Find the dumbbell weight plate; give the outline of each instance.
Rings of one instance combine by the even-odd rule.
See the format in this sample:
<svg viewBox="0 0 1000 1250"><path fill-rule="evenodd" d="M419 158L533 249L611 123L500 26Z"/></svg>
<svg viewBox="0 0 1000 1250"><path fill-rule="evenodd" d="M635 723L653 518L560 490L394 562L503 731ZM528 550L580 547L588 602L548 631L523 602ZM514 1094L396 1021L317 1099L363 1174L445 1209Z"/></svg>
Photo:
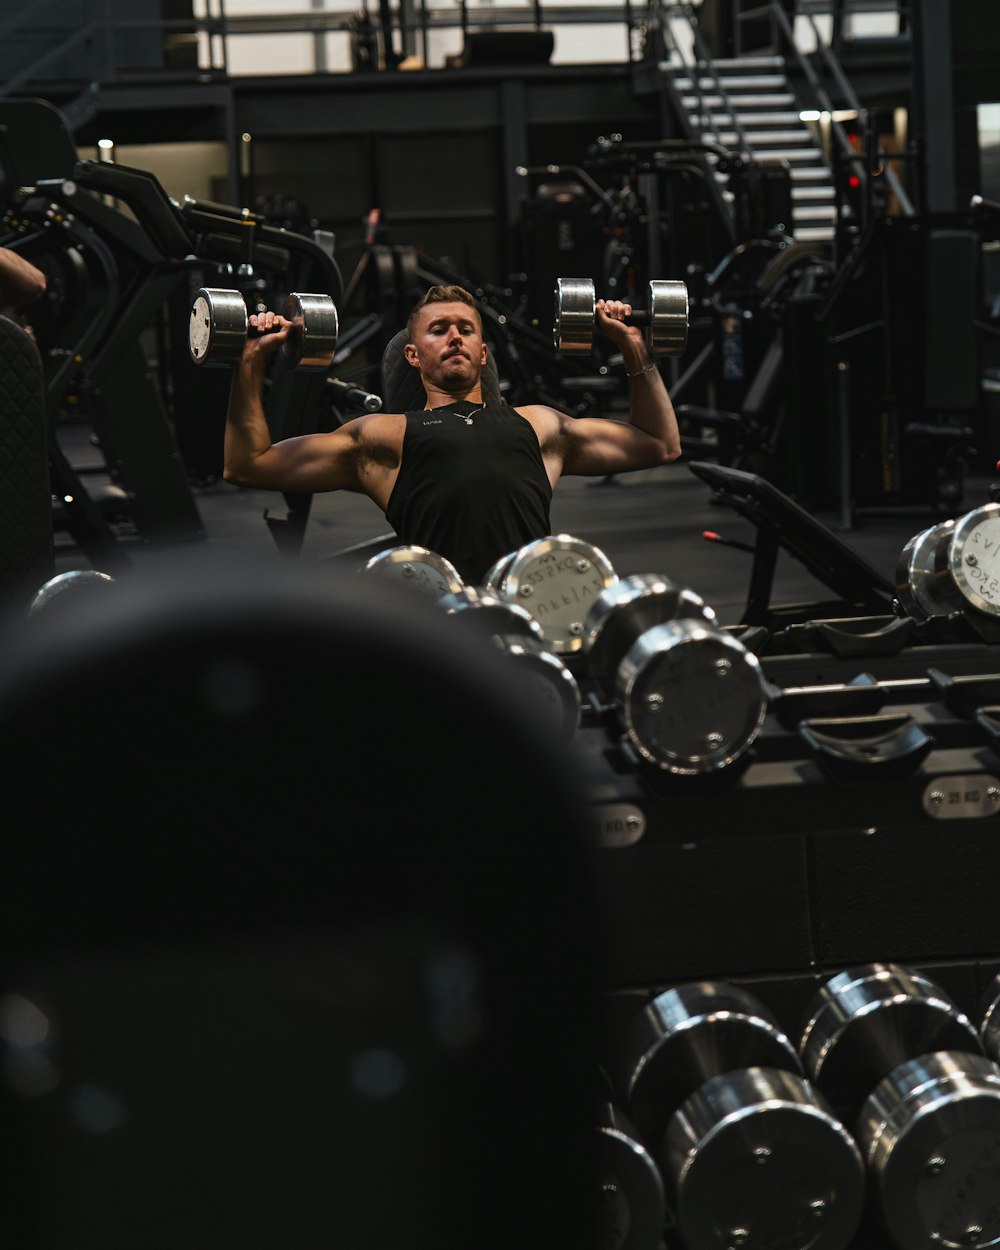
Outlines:
<svg viewBox="0 0 1000 1250"><path fill-rule="evenodd" d="M1000 1242L1000 1067L985 1056L946 1049L917 1057L894 1067L875 1088L863 1106L855 1133L867 1166L871 1191L882 1222L898 1250L939 1250L951 1246L982 1250Z"/></svg>
<svg viewBox="0 0 1000 1250"><path fill-rule="evenodd" d="M573 278L559 278L556 284L554 299L553 341L557 351L564 353L590 353L593 348L596 297L594 284L591 279Z"/></svg>
<svg viewBox="0 0 1000 1250"><path fill-rule="evenodd" d="M82 599L95 594L103 594L106 588L114 584L114 579L108 574L95 570L70 570L54 576L48 580L35 592L27 606L26 612L28 616L34 616L43 611L47 612L55 605L61 610L68 606L71 611Z"/></svg>
<svg viewBox="0 0 1000 1250"><path fill-rule="evenodd" d="M308 369L328 369L332 363L339 337L339 321L336 307L330 296L324 294L304 293L292 293L286 299L281 314L295 325L295 330L281 347L290 366Z"/></svg>
<svg viewBox="0 0 1000 1250"><path fill-rule="evenodd" d="M654 280L649 283L648 291L649 305L649 324L647 332L647 342L651 352L655 355L682 355L687 347L689 319L689 300L688 289L685 283L677 280Z"/></svg>
<svg viewBox="0 0 1000 1250"><path fill-rule="evenodd" d="M709 624L716 624L715 612L692 590L661 574L636 574L620 579L601 593L590 608L584 621L583 648L587 658L587 672L605 698L609 697L613 689L618 664L638 637L649 628L667 621L685 618L699 619Z"/></svg>
<svg viewBox="0 0 1000 1250"><path fill-rule="evenodd" d="M799 1046L804 1074L820 1088L841 1116L851 1123L871 1091L896 1065L935 1050L954 1050L982 1053L976 1030L943 989L931 979L906 965L874 963L846 969L827 980L810 1005Z"/></svg>
<svg viewBox="0 0 1000 1250"><path fill-rule="evenodd" d="M686 1100L667 1126L660 1160L668 1205L685 1250L731 1250L736 1246L781 1247L785 1250L844 1250L852 1243L864 1211L864 1167L858 1146L817 1090L797 1074L781 1069L754 1066L711 1077Z"/></svg>
<svg viewBox="0 0 1000 1250"><path fill-rule="evenodd" d="M585 617L596 598L617 580L617 575L606 555L593 545L568 534L555 534L533 541L518 550L502 575L496 591L503 600L524 607L539 624L551 649L558 654L570 654L582 650Z"/></svg>
<svg viewBox="0 0 1000 1250"><path fill-rule="evenodd" d="M969 608L994 618L1000 616L1000 503L989 503L972 510L955 521L954 532L938 541L935 554L935 572L947 575L950 581L950 591L957 609L965 610Z"/></svg>
<svg viewBox="0 0 1000 1250"><path fill-rule="evenodd" d="M560 658L553 653L542 639L526 634L495 634L493 640L513 667L523 696L530 704L533 719L540 727L546 737L560 747L567 747L572 743L581 720L582 700L577 680Z"/></svg>
<svg viewBox="0 0 1000 1250"><path fill-rule="evenodd" d="M609 1101L601 1105L598 1118L597 1169L599 1189L594 1250L645 1250L660 1245L665 1222L665 1201L662 1178L655 1160L639 1139L636 1131L627 1118Z"/></svg>
<svg viewBox="0 0 1000 1250"><path fill-rule="evenodd" d="M240 360L248 332L248 310L243 296L237 291L225 289L200 288L195 294L191 310L189 329L189 348L192 359L197 364L236 364Z"/></svg>
<svg viewBox="0 0 1000 1250"><path fill-rule="evenodd" d="M406 545L385 549L369 559L362 571L388 575L409 588L430 598L437 599L447 594L460 592L464 583L454 566L445 558L423 547L415 545Z"/></svg>
<svg viewBox="0 0 1000 1250"><path fill-rule="evenodd" d="M489 639L497 635L519 637L529 637L542 641L544 636L542 628L526 609L515 603L508 602L488 590L484 590L465 584L458 591L446 593L437 602L439 607L461 627L470 629Z"/></svg>
<svg viewBox="0 0 1000 1250"><path fill-rule="evenodd" d="M483 579L483 589L498 595L503 583L503 579L518 553L517 548L498 559L489 569Z"/></svg>
<svg viewBox="0 0 1000 1250"><path fill-rule="evenodd" d="M615 1056L615 1085L642 1140L650 1149L658 1152L667 1123L679 1107L707 1078L739 1068L761 1065L802 1073L796 1050L766 1006L757 997L741 987L722 982L704 981L679 985L663 991L631 1018L621 1033Z"/></svg>
<svg viewBox="0 0 1000 1250"><path fill-rule="evenodd" d="M706 775L729 767L749 749L764 724L767 708L767 690L758 658L737 639L701 620L681 619L654 626L639 636L618 665L615 676L615 696L630 743L645 760L667 773L687 776Z"/></svg>
<svg viewBox="0 0 1000 1250"><path fill-rule="evenodd" d="M950 536L956 526L954 520L948 520L917 533L907 542L899 556L896 571L896 590L901 608L911 619L921 622L936 616L948 615L956 606L949 594L942 575L935 573L935 555L939 539L944 535Z"/></svg>
<svg viewBox="0 0 1000 1250"><path fill-rule="evenodd" d="M989 985L984 996L984 1005L981 1013L980 1036L984 1051L989 1058L1000 1063L1000 974L997 974Z"/></svg>

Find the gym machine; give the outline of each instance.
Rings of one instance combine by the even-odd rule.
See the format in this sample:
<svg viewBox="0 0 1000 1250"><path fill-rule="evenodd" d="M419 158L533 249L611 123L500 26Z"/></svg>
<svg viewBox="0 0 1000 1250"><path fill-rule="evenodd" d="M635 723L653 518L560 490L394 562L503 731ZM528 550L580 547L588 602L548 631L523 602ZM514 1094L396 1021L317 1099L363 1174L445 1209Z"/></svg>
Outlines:
<svg viewBox="0 0 1000 1250"><path fill-rule="evenodd" d="M836 492L822 496L817 481L806 498L817 506L834 503L848 522L867 512L945 516L962 507L967 463L974 457L981 407L981 288L980 227L973 214L926 214L904 218L873 217L864 235L844 261L812 314L821 336L818 364L823 382L816 419L835 434Z"/></svg>
<svg viewBox="0 0 1000 1250"><path fill-rule="evenodd" d="M797 495L801 491L800 467L794 450L805 436L813 447L826 435L819 429L802 430L815 406L816 360L819 337L812 316L835 271L822 245L763 237L738 244L709 272L695 277L695 301L709 320L709 333L679 383L672 388L684 446L693 455L715 458L721 464L769 476ZM700 402L686 397L699 394Z"/></svg>
<svg viewBox="0 0 1000 1250"><path fill-rule="evenodd" d="M19 187L5 213L5 245L20 251L47 274L48 288L42 303L31 311L44 365L52 481L57 521L63 518L75 541L98 568L114 568L127 561L108 515L110 507L126 516L133 533L150 542L189 541L203 536L197 510L179 459L161 395L148 368L139 336L183 274L170 271L158 246L138 224L85 189L86 163L70 177ZM60 424L68 415L92 425L110 487L102 494L88 490L59 439Z"/></svg>
<svg viewBox="0 0 1000 1250"><path fill-rule="evenodd" d="M32 315L45 367L53 491L72 536L96 566L110 571L127 563L127 540L170 544L201 540L204 535L190 480L220 471L225 395L221 388L213 394L204 374L196 387L187 333L171 333L180 309L186 322L193 289L226 285L272 305L293 289L340 299L343 286L330 239L322 231L309 238L271 225L249 210L188 198L178 205L148 171L78 159L61 115L33 100L2 105L5 204L2 241L47 272L50 289ZM328 396L315 372L277 367L269 380L266 409L275 438L316 428ZM60 425L89 422L103 463L79 468L61 448ZM23 141L26 126L35 126L40 148L53 163L52 176L43 176ZM216 437L218 465L208 464L191 431L209 428ZM93 472L108 478L104 491L89 490L83 479ZM208 400L215 423L201 420ZM293 512L306 506L297 499L288 501Z"/></svg>
<svg viewBox="0 0 1000 1250"><path fill-rule="evenodd" d="M54 573L54 545L48 460L42 364L38 349L29 333L9 317L0 316L0 446L3 452L4 498L4 523L0 529L0 617L23 609L39 586Z"/></svg>

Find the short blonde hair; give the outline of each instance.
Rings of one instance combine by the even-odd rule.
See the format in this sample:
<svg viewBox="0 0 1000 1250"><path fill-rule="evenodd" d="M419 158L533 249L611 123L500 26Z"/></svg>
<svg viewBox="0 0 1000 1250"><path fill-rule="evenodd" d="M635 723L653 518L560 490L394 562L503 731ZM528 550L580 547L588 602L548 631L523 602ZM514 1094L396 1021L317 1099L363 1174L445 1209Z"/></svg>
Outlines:
<svg viewBox="0 0 1000 1250"><path fill-rule="evenodd" d="M467 304L475 313L482 332L482 319L474 296L465 288L457 284L432 285L412 309L407 322L407 334L412 340L413 330L417 316L422 309L432 303L459 302Z"/></svg>

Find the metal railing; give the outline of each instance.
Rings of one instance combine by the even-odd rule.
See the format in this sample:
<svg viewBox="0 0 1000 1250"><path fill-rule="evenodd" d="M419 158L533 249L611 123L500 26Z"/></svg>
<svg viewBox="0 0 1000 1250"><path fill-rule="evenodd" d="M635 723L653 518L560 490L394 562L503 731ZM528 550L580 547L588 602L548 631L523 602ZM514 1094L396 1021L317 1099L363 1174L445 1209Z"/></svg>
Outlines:
<svg viewBox="0 0 1000 1250"><path fill-rule="evenodd" d="M503 4L410 0L361 0L360 7L337 9L302 9L296 12L240 13L224 0L202 0L191 18L175 19L113 16L108 0L90 0L79 6L86 20L60 23L59 0L36 0L0 22L0 97L17 94L30 84L59 77L106 83L190 76L227 77L232 73L234 40L265 39L273 56L275 35L311 34L319 48L325 35L341 36L351 55L342 67L347 72L360 68L353 52L366 43L379 54L365 60L364 69L389 70L397 69L409 51L423 68L433 68L435 39L448 32L466 39L479 33L541 31L570 33L575 27L619 28L624 34L625 57L630 63L655 58L657 38L662 38L671 18L687 16L696 31L699 4L668 0L621 0L617 3L582 0L567 4L537 0ZM843 77L827 41L818 33L817 16L897 11L899 0L797 0L796 16L811 23L819 49L835 78ZM785 8L774 0L766 1L751 11L733 12L736 23L768 15L780 32L790 53L801 57ZM123 41L145 35L160 49L160 64L129 65L123 51ZM590 57L579 55L573 63L608 59L598 36ZM170 64L169 49L184 44L184 66ZM326 58L318 53L314 72L327 72ZM12 51L19 41L30 50L25 58ZM302 68L282 71L277 64L265 72L303 73ZM697 48L696 58L711 65L704 48ZM40 46L48 22L51 43ZM72 61L74 73L55 72ZM4 81L4 48L9 56Z"/></svg>
<svg viewBox="0 0 1000 1250"><path fill-rule="evenodd" d="M691 92L697 100L697 113L705 118L713 113L706 104L701 81L706 78L712 83L711 92L720 98L731 119L732 127L739 141L739 155L749 159L751 145L724 82L717 72L713 58L697 21L699 6L688 3L678 3L674 0L666 0L660 6L665 49L670 49L690 75ZM677 39L674 34L674 24L678 21L684 22L687 39ZM718 133L708 135L719 141ZM681 117L686 112L680 108Z"/></svg>
<svg viewBox="0 0 1000 1250"><path fill-rule="evenodd" d="M864 153L857 151L839 114L856 115L863 124L867 114L817 18L825 15L834 19L831 37L846 14L898 13L900 6L892 0L854 0L846 4L830 0L798 0L794 19L779 0L763 0L751 9L743 9L733 0L731 13L736 47L740 46L739 25L744 22L769 22L774 53L793 65L810 92L826 133L823 142L830 165L849 167L857 178L862 196L869 195L871 178L880 177L897 202L901 216L914 216L915 207L892 162L906 157L880 152L869 144ZM699 79L707 78L714 83L713 92L722 97L741 147L747 151L750 146L717 72L713 56L698 25L699 6L679 0L654 0L656 14L651 23L660 33L664 55L668 53L689 70L701 113L706 113ZM795 19L801 19L811 33L816 50L808 56L796 34ZM685 27L685 38L677 38L676 26Z"/></svg>
<svg viewBox="0 0 1000 1250"><path fill-rule="evenodd" d="M371 10L366 3L352 9L246 14L227 11L225 0L205 0L193 18L171 19L113 16L106 1L94 0L83 11L92 20L69 24L58 11L57 0L37 0L0 23L0 97L22 94L29 85L53 79L107 84L188 77L219 79L232 75L232 41L256 37L269 41L270 65L261 73L303 73L302 67L283 70L274 54L275 35L309 34L319 41L328 35L340 35L351 55L342 67L345 73L360 68L354 52L367 43L379 53L364 60L364 69L395 70L408 50L416 52L424 68L432 68L434 36L450 31L464 40L479 32L567 31L582 26L617 28L623 31L626 60L642 59L645 5L623 0L618 3L543 4L540 0L528 0L522 5L471 4L458 0L446 7L424 0L379 0ZM122 50L123 40L150 35L149 47L160 49L144 64L129 63ZM171 64L170 49L185 43L184 65ZM327 72L325 57L318 56L312 72ZM602 40L596 40L594 62L608 59L597 54ZM582 54L568 63L588 63ZM25 58L13 48L28 48Z"/></svg>
<svg viewBox="0 0 1000 1250"><path fill-rule="evenodd" d="M813 93L821 112L829 117L830 133L838 151L833 156L853 168L865 189L870 178L883 175L899 206L901 215L912 216L915 210L887 155L877 154L878 164L873 167L870 152L868 158L856 151L843 124L837 117L837 110L823 80L797 43L793 27L782 5L775 0L770 0L760 7L769 11L784 44ZM816 43L816 52L833 86L844 103L844 111L855 113L860 118L864 118L865 111L833 50L823 38L813 12L802 14L811 27Z"/></svg>

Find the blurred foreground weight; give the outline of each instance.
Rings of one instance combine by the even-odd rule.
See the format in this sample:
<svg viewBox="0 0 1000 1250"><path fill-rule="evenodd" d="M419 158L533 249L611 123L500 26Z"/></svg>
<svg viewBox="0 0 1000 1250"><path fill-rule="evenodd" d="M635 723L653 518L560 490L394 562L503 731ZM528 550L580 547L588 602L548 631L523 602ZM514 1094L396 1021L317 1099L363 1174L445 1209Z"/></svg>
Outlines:
<svg viewBox="0 0 1000 1250"><path fill-rule="evenodd" d="M498 649L500 662L511 665L512 681L518 683L518 697L550 740L562 748L571 745L579 725L582 712L582 702L578 682L561 658L553 652L541 626L531 613L518 603L502 599L487 587L466 586L438 597L437 605L461 627L476 632Z"/></svg>
<svg viewBox="0 0 1000 1250"><path fill-rule="evenodd" d="M31 618L42 612L48 614L56 611L63 612L73 611L82 602L96 595L104 594L107 588L116 584L109 574L93 569L83 569L64 572L49 578L34 594L27 606L26 613Z"/></svg>
<svg viewBox="0 0 1000 1250"><path fill-rule="evenodd" d="M189 329L189 346L191 357L196 364L236 365L239 361L247 338L252 331L249 322L250 311L242 293L234 289L200 288L195 295L191 309ZM326 294L292 293L286 298L281 315L294 324L295 329L280 351L289 366L327 370L332 363L339 336L339 319L333 300Z"/></svg>
<svg viewBox="0 0 1000 1250"><path fill-rule="evenodd" d="M689 302L686 284L676 280L653 280L648 283L648 310L635 309L626 319L626 323L645 326L647 345L652 355L682 355L687 346L689 315ZM584 278L558 278L554 298L553 342L557 351L565 353L587 353L592 351L596 322L596 297L594 281Z"/></svg>
<svg viewBox="0 0 1000 1250"><path fill-rule="evenodd" d="M559 747L568 747L574 740L582 715L582 698L576 678L561 658L549 649L545 641L529 636L496 634L493 639L506 663L513 665L512 677L521 684L521 700L549 740Z"/></svg>
<svg viewBox="0 0 1000 1250"><path fill-rule="evenodd" d="M526 609L515 603L506 602L486 587L481 588L469 585L463 585L453 591L445 593L436 600L439 607L462 628L467 628L488 639L498 636L511 636L530 637L541 642L544 638L542 628Z"/></svg>

